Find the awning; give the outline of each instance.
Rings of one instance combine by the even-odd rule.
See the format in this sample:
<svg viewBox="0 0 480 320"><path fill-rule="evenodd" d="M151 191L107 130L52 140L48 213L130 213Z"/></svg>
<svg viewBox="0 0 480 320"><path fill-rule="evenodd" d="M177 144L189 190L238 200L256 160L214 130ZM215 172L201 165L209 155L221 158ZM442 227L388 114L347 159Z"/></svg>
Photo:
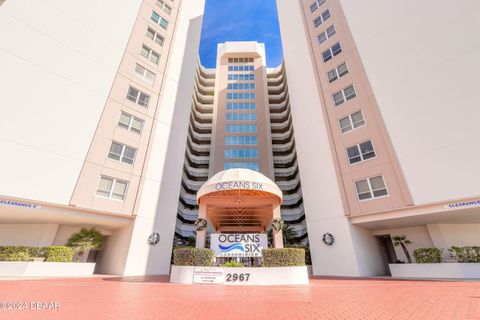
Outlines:
<svg viewBox="0 0 480 320"><path fill-rule="evenodd" d="M240 168L235 168L222 171L216 174L206 182L202 186L197 193L197 202L200 202L200 198L209 194L228 191L242 190L249 191L253 191L257 193L267 193L277 197L280 203L281 203L283 199L282 192L278 186L271 180L269 178L258 172L253 170Z"/></svg>

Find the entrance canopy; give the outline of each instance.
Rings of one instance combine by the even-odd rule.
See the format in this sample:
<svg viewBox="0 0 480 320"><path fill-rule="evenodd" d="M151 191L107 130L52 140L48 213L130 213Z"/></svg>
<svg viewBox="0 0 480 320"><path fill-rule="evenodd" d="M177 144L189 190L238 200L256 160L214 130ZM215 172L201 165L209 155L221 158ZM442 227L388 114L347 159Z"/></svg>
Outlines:
<svg viewBox="0 0 480 320"><path fill-rule="evenodd" d="M272 180L260 173L252 170L239 168L237 169L230 169L219 172L206 182L199 190L197 194L197 201L202 212L210 222L217 232L264 232L273 219L274 211L278 211L283 199L281 190Z"/></svg>

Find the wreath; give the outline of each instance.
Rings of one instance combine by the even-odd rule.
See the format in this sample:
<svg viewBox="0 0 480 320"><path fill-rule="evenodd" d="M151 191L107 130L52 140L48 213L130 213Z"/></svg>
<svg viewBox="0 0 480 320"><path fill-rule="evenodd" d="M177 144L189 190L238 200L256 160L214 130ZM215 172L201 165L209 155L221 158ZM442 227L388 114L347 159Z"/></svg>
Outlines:
<svg viewBox="0 0 480 320"><path fill-rule="evenodd" d="M329 246L333 245L335 241L335 239L333 235L329 233L326 233L324 234L322 239L325 244Z"/></svg>
<svg viewBox="0 0 480 320"><path fill-rule="evenodd" d="M272 225L271 223L273 230L275 230L277 232L283 229L284 224L283 220L279 218L275 218L274 220L273 218Z"/></svg>
<svg viewBox="0 0 480 320"><path fill-rule="evenodd" d="M207 225L207 220L203 218L198 218L195 222L196 231L201 231L206 229Z"/></svg>
<svg viewBox="0 0 480 320"><path fill-rule="evenodd" d="M151 233L153 234L150 234L147 241L148 245L155 245L160 241L160 237L159 233L155 232Z"/></svg>

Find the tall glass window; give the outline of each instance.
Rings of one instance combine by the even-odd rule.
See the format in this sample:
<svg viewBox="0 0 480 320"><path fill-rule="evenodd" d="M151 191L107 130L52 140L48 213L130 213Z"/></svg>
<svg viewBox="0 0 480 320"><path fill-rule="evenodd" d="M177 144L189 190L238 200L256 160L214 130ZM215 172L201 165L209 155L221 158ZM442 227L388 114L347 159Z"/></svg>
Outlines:
<svg viewBox="0 0 480 320"><path fill-rule="evenodd" d="M258 156L258 150L256 149L227 149L225 150L224 151L224 155L225 159L245 158L257 158Z"/></svg>

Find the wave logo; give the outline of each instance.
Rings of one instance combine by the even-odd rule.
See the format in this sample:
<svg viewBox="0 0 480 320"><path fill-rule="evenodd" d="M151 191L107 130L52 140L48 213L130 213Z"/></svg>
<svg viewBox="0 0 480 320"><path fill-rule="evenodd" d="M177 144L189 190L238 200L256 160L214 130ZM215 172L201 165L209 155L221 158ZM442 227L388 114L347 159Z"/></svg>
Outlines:
<svg viewBox="0 0 480 320"><path fill-rule="evenodd" d="M230 252L230 251L238 249L238 250L245 251L245 250L244 246L240 243L234 243L234 244L227 246L218 245L222 252Z"/></svg>

